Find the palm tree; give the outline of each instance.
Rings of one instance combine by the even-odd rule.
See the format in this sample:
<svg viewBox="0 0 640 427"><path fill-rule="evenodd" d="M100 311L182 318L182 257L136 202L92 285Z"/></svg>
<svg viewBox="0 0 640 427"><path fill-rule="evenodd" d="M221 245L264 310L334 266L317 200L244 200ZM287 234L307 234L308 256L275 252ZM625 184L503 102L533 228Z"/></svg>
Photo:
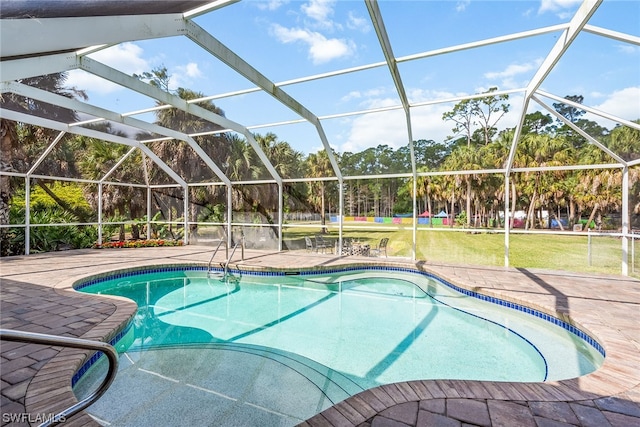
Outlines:
<svg viewBox="0 0 640 427"><path fill-rule="evenodd" d="M202 133L206 134L192 138L217 165L225 164L228 160L231 149L231 144L226 134L210 133L222 129L221 126L176 108L163 108L156 111L156 124L185 134ZM203 160L186 142L165 139L158 141L151 142L147 145L161 159L188 183L208 181L213 179L213 173ZM167 71L166 67L161 67L136 76L154 86L173 93L184 100L192 100L205 97L202 93L179 87L175 91L171 91L169 87L170 76ZM190 204L190 212L183 212L191 218L197 218L199 208L208 205L213 205L209 197L224 199L223 195L217 193L218 186L214 186L207 191L202 188L191 188L189 196ZM171 217L173 211L179 212L181 208L180 203L181 196L173 191L164 191L171 201L166 207ZM153 183L162 184L169 183L169 177L149 163L150 179ZM224 116L224 112L208 100L197 104L197 105L220 116ZM146 139L152 136L147 134L139 134L138 139ZM157 101L158 107L163 104Z"/></svg>
<svg viewBox="0 0 640 427"><path fill-rule="evenodd" d="M5 119L0 119L0 150L1 154L0 163L0 170L7 172L15 172L13 164L15 151L13 148L17 139L15 124ZM0 225L9 225L9 205L12 193L12 180L10 176L6 175L0 175ZM4 228L0 229L3 234L2 242L4 246Z"/></svg>
<svg viewBox="0 0 640 427"><path fill-rule="evenodd" d="M326 177L330 175L332 171L331 165L327 152L322 150L316 153L309 154L306 161L308 176L315 178ZM325 181L320 180L320 181L310 183L309 201L317 208L319 208L321 215L322 232L326 234L325 201Z"/></svg>
<svg viewBox="0 0 640 427"><path fill-rule="evenodd" d="M57 132L0 118L0 156L1 160L0 171L25 171L53 140ZM77 121L77 117L74 111L37 101L10 93L0 95L0 105L2 109L17 111L40 117L67 123ZM66 87L67 73L56 73L20 80L18 82L71 98L86 98L86 93L74 87ZM0 224L5 225L9 224L9 205L14 192L19 185L7 175L1 175L0 180ZM53 175L64 175L64 167L69 165L62 162L51 161L50 155L43 167ZM2 228L0 235L0 246L8 246L6 240L7 235ZM46 191L45 184L41 181L37 182Z"/></svg>
<svg viewBox="0 0 640 427"><path fill-rule="evenodd" d="M605 213L612 210L619 210L622 202L622 181L623 177L622 170L618 168L611 169L587 170L581 173L577 187L577 192L581 195L579 200L583 208L591 210L587 224L590 225L594 219L597 219L596 223L601 223L600 217ZM593 145L589 145L583 149L582 162L589 162L598 161L598 163L605 163L610 159L608 155ZM629 179L631 189L635 188L640 176L640 168L633 167L629 169ZM630 191L630 198L639 197L638 190ZM633 207L634 202L630 201Z"/></svg>
<svg viewBox="0 0 640 427"><path fill-rule="evenodd" d="M443 164L443 169L451 171L462 171L477 170L481 168L478 156L478 150L470 146L460 146L453 150L449 156L445 160ZM464 196L466 200L466 227L471 225L472 211L471 202L473 197L474 185L477 185L479 177L477 174L465 174L463 175L456 175L455 180L457 185L464 184L465 189Z"/></svg>
<svg viewBox="0 0 640 427"><path fill-rule="evenodd" d="M549 135L531 134L525 134L518 146L514 161L514 167L533 167L560 166L566 164L574 157L572 145L563 138L553 137ZM534 210L544 198L545 191L551 182L562 178L562 171L555 175L539 171L525 172L519 186L522 195L528 197L528 205L525 228L535 228Z"/></svg>
<svg viewBox="0 0 640 427"><path fill-rule="evenodd" d="M302 168L302 153L296 151L285 141L280 141L274 133L268 133L264 135L256 134L254 138L265 155L280 177L285 178L300 177ZM273 212L279 208L279 194L278 189L274 184L258 186L249 186L237 191L238 198L237 202L245 204L249 208L256 211L270 223L273 223ZM262 179L270 174L262 161L252 149L246 143L240 144L237 140L234 152L235 159L229 159L231 163L238 172L243 166L252 178ZM283 189L288 194L295 194L299 200L301 194L298 189L286 183ZM288 200L295 204L295 195L293 200Z"/></svg>
<svg viewBox="0 0 640 427"><path fill-rule="evenodd" d="M640 158L640 130L626 126L618 126L610 132L609 148L624 159L628 161L634 160ZM640 119L634 121L635 123L640 124Z"/></svg>
<svg viewBox="0 0 640 427"><path fill-rule="evenodd" d="M434 202L445 200L444 191L444 184L443 177L439 176L419 176L417 179L417 192L416 196L424 198L426 210L430 213L429 226L433 228L433 212ZM428 168L422 168L420 172L426 172ZM412 189L412 185L409 181L406 185Z"/></svg>

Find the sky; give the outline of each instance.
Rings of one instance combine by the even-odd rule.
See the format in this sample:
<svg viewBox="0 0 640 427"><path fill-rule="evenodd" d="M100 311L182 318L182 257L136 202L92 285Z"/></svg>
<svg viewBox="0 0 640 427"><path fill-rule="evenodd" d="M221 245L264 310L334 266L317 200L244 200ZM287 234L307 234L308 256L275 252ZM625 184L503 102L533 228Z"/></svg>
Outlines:
<svg viewBox="0 0 640 427"><path fill-rule="evenodd" d="M572 0L506 1L423 1L383 0L378 3L393 51L408 100L412 104L425 103L484 92L493 87L503 90L523 89L534 75L560 35L560 31L484 47L409 61L405 57L447 47L565 23L571 19L581 2ZM195 22L275 83L383 62L384 56L364 2L347 0L265 1L250 0L233 4L196 18ZM358 72L282 86L284 91L321 119L323 129L331 146L340 153L360 151L383 144L396 149L409 143L406 120L397 91L388 69L385 65ZM541 89L556 96L583 95L585 105L628 120L640 119L640 45L582 32L541 85ZM171 76L171 89L188 88L209 96L250 89L255 86L183 36L161 39L129 42L95 53L90 56L129 75L166 66ZM226 117L263 135L270 131L305 155L323 148L316 128L308 123L262 126L299 120L299 115L267 94L256 92L214 99L214 103L224 111ZM72 71L69 76L69 84L87 91L90 103L122 113L152 107L155 101L130 92L82 71ZM604 0L588 24L640 38L640 2L632 0ZM456 102L447 102L411 108L412 140L430 139L440 143L453 135L453 123L442 121L442 114L452 110ZM499 120L497 128L515 127L523 104L523 91L509 95L510 112ZM609 129L616 124L588 113L585 118L597 121ZM343 116L343 114L387 107L384 112ZM542 109L534 102L527 112ZM149 114L137 118L154 121ZM556 100L541 98L550 106Z"/></svg>

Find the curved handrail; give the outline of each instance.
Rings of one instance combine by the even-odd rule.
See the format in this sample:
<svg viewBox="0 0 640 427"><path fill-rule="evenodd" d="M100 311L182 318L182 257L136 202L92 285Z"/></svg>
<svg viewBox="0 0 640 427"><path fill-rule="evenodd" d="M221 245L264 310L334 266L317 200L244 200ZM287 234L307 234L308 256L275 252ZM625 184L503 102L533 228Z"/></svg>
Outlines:
<svg viewBox="0 0 640 427"><path fill-rule="evenodd" d="M118 354L114 347L107 343L83 339L57 336L53 335L5 329L0 329L0 340L50 345L93 350L99 351L106 355L109 360L109 368L106 376L101 385L87 397L52 417L40 425L40 427L57 425L63 422L67 419L88 407L101 397L109 387L115 378L117 372L118 362Z"/></svg>
<svg viewBox="0 0 640 427"><path fill-rule="evenodd" d="M228 272L228 266L237 248L240 244L243 244L242 239L241 241L236 243L233 248L231 254L224 264L224 270L223 277L225 277L226 279Z"/></svg>
<svg viewBox="0 0 640 427"><path fill-rule="evenodd" d="M220 247L223 243L226 243L226 241L221 239L218 244L216 248L212 254L210 259L208 263L208 271L207 269L208 274L209 274L211 270L211 266L212 262Z"/></svg>

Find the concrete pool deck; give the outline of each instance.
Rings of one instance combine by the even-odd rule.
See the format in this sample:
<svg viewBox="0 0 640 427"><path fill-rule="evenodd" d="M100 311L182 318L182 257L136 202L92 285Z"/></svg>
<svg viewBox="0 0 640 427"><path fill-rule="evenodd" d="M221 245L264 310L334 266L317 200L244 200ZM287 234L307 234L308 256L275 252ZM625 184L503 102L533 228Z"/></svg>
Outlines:
<svg viewBox="0 0 640 427"><path fill-rule="evenodd" d="M629 426L640 425L640 281L625 277L538 270L448 265L388 258L342 257L298 251L275 253L247 250L243 262L237 252L230 267L308 268L384 262L389 265L413 267L431 272L460 287L525 305L569 321L591 335L605 348L607 356L600 370L576 379L542 383L523 383L441 380L416 381L386 385L362 392L327 409L301 424L307 426ZM79 250L0 259L0 324L3 328L107 341L135 314L135 305L123 299L112 299L74 292L70 286L80 278L113 270L160 264L207 264L213 249L204 245L166 248ZM2 425L40 424L43 418L75 403L70 380L87 355L78 350L2 341L0 351ZM65 425L99 425L88 414L80 414L66 421ZM221 253L215 261L224 260Z"/></svg>

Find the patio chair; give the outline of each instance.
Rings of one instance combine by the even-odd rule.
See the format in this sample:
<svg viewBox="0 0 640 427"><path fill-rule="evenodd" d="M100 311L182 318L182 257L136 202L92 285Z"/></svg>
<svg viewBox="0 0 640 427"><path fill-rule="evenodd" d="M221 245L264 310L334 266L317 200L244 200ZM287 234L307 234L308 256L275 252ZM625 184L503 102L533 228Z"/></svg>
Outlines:
<svg viewBox="0 0 640 427"><path fill-rule="evenodd" d="M332 254L333 250L333 245L325 240L323 236L321 235L316 235L315 238L316 247L316 251L318 252L322 251L323 254L327 250L329 250Z"/></svg>
<svg viewBox="0 0 640 427"><path fill-rule="evenodd" d="M380 242L376 248L372 248L370 251L370 256L381 256L384 251L385 258L386 256L387 258L387 246L389 239L390 238L382 238Z"/></svg>
<svg viewBox="0 0 640 427"><path fill-rule="evenodd" d="M312 252L316 250L316 249L314 246L313 241L310 237L306 236L305 237L304 236L305 240L306 249L310 252Z"/></svg>

